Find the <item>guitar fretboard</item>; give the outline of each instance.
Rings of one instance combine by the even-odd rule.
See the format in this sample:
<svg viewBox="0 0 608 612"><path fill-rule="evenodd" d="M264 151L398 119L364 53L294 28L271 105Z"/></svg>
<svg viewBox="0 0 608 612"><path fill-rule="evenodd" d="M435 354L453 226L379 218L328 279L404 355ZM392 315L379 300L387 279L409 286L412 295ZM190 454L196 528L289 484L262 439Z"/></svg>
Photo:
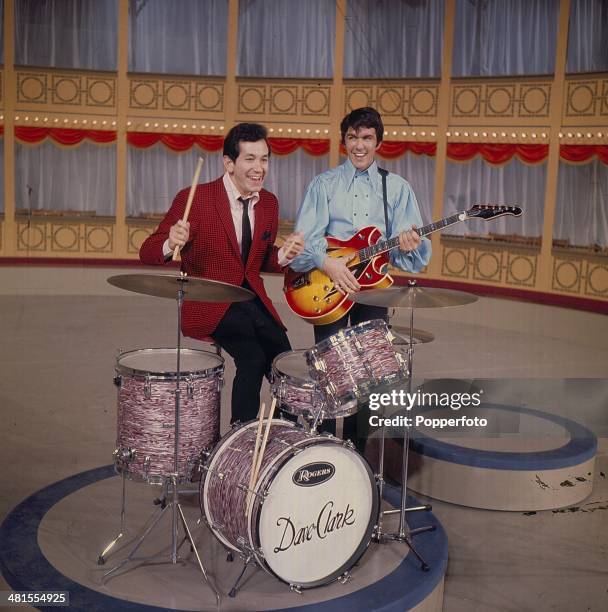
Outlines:
<svg viewBox="0 0 608 612"><path fill-rule="evenodd" d="M399 246L399 236L396 236L388 240L382 241L359 250L357 254L361 262L366 261L374 257L387 252ZM466 219L466 213L461 212L416 229L416 231L420 237L423 237Z"/></svg>

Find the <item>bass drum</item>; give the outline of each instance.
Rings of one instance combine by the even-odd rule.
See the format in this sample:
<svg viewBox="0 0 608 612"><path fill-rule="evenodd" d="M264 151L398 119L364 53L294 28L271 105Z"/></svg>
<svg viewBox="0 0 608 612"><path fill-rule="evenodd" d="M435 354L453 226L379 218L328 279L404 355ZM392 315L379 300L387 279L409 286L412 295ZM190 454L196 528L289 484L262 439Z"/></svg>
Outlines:
<svg viewBox="0 0 608 612"><path fill-rule="evenodd" d="M288 584L302 588L321 586L337 579L354 565L369 545L379 514L379 494L373 474L366 460L354 451L349 444L330 436L312 436L292 423L274 419L258 477L248 505L247 496L258 421L252 421L232 430L221 439L204 466L200 492L201 510L215 536L228 548L254 558L267 572Z"/></svg>

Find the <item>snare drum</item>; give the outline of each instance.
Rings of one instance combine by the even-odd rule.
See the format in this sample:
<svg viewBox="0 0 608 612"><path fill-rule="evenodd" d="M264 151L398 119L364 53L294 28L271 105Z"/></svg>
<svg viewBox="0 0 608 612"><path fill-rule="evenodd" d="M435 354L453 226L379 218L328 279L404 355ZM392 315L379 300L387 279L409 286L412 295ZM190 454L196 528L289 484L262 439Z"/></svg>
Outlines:
<svg viewBox="0 0 608 612"><path fill-rule="evenodd" d="M121 353L117 358L115 383L118 387L117 445L114 452L116 472L125 474L130 478L153 484L163 484L163 477L174 472L174 449L176 370L177 349L141 349ZM219 440L220 393L223 382L224 363L222 357L206 351L190 349L180 349L181 383L178 464L178 474L180 483L198 478L202 451L210 448Z"/></svg>
<svg viewBox="0 0 608 612"><path fill-rule="evenodd" d="M306 419L314 418L318 412L323 410L324 401L318 385L311 377L309 371L304 350L296 350L282 353L274 359L271 371L271 390L272 396L277 398L280 409L294 416L302 416Z"/></svg>
<svg viewBox="0 0 608 612"><path fill-rule="evenodd" d="M407 378L407 368L401 355L397 353L392 344L392 336L384 320L372 320L342 330L322 341L306 352L311 374L316 380L327 403L326 413L332 418L347 416L356 412L358 408L358 402L366 401L373 389L381 385L397 383Z"/></svg>
<svg viewBox="0 0 608 612"><path fill-rule="evenodd" d="M256 436L257 420L234 429L221 439L204 466L200 492L201 510L215 536L228 548L252 557L270 574L291 585L307 588L323 585L335 580L351 568L366 550L376 525L379 511L379 494L372 472L365 459L355 452L349 444L330 436L312 436L290 422L274 419L257 481L253 488L252 501L247 508L247 491Z"/></svg>

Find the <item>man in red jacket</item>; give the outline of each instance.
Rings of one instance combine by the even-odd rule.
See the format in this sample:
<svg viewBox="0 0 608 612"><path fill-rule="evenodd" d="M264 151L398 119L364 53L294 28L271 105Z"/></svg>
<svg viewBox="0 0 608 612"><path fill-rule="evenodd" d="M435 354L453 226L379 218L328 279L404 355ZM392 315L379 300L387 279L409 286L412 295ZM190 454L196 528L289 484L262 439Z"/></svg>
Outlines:
<svg viewBox="0 0 608 612"><path fill-rule="evenodd" d="M223 147L225 175L212 182L197 186L188 220L182 221L189 189L183 189L176 196L170 209L155 232L140 246L140 260L147 264L162 264L169 261L175 246L181 247L182 268L188 275L202 277L248 288L256 294L255 300L230 304L185 301L182 310L182 330L184 335L203 340L210 336L235 359L236 371L232 391L232 422L255 418L259 405L259 395L263 376L269 372L273 359L280 353L291 349L284 326L266 293L260 271L279 272L304 248L302 234L290 234L282 248L274 246L278 224L278 202L275 196L261 187L267 174L270 154L266 129L258 124L242 123L232 128L226 136Z"/></svg>

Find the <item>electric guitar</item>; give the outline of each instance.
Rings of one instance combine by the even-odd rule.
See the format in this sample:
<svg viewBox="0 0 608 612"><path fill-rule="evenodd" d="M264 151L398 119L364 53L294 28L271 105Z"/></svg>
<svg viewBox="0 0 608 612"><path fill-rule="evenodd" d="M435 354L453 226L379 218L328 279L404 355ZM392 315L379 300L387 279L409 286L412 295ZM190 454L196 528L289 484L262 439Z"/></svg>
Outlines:
<svg viewBox="0 0 608 612"><path fill-rule="evenodd" d="M329 324L344 316L352 307L354 303L336 289L329 276L317 268L304 273L295 272L288 267L284 281L284 288L287 304L294 313L310 323L317 325ZM329 236L325 238L328 245L327 254L331 257L355 256L347 265L357 279L363 290L385 288L391 286L394 282L391 276L386 272L390 251L399 247L399 236L386 240L379 241L382 235L378 228L370 226L357 231L349 240L340 240ZM521 207L502 205L485 205L477 204L466 210L416 229L419 236L423 237L449 226L474 218L489 220L506 215L519 216L523 213Z"/></svg>

